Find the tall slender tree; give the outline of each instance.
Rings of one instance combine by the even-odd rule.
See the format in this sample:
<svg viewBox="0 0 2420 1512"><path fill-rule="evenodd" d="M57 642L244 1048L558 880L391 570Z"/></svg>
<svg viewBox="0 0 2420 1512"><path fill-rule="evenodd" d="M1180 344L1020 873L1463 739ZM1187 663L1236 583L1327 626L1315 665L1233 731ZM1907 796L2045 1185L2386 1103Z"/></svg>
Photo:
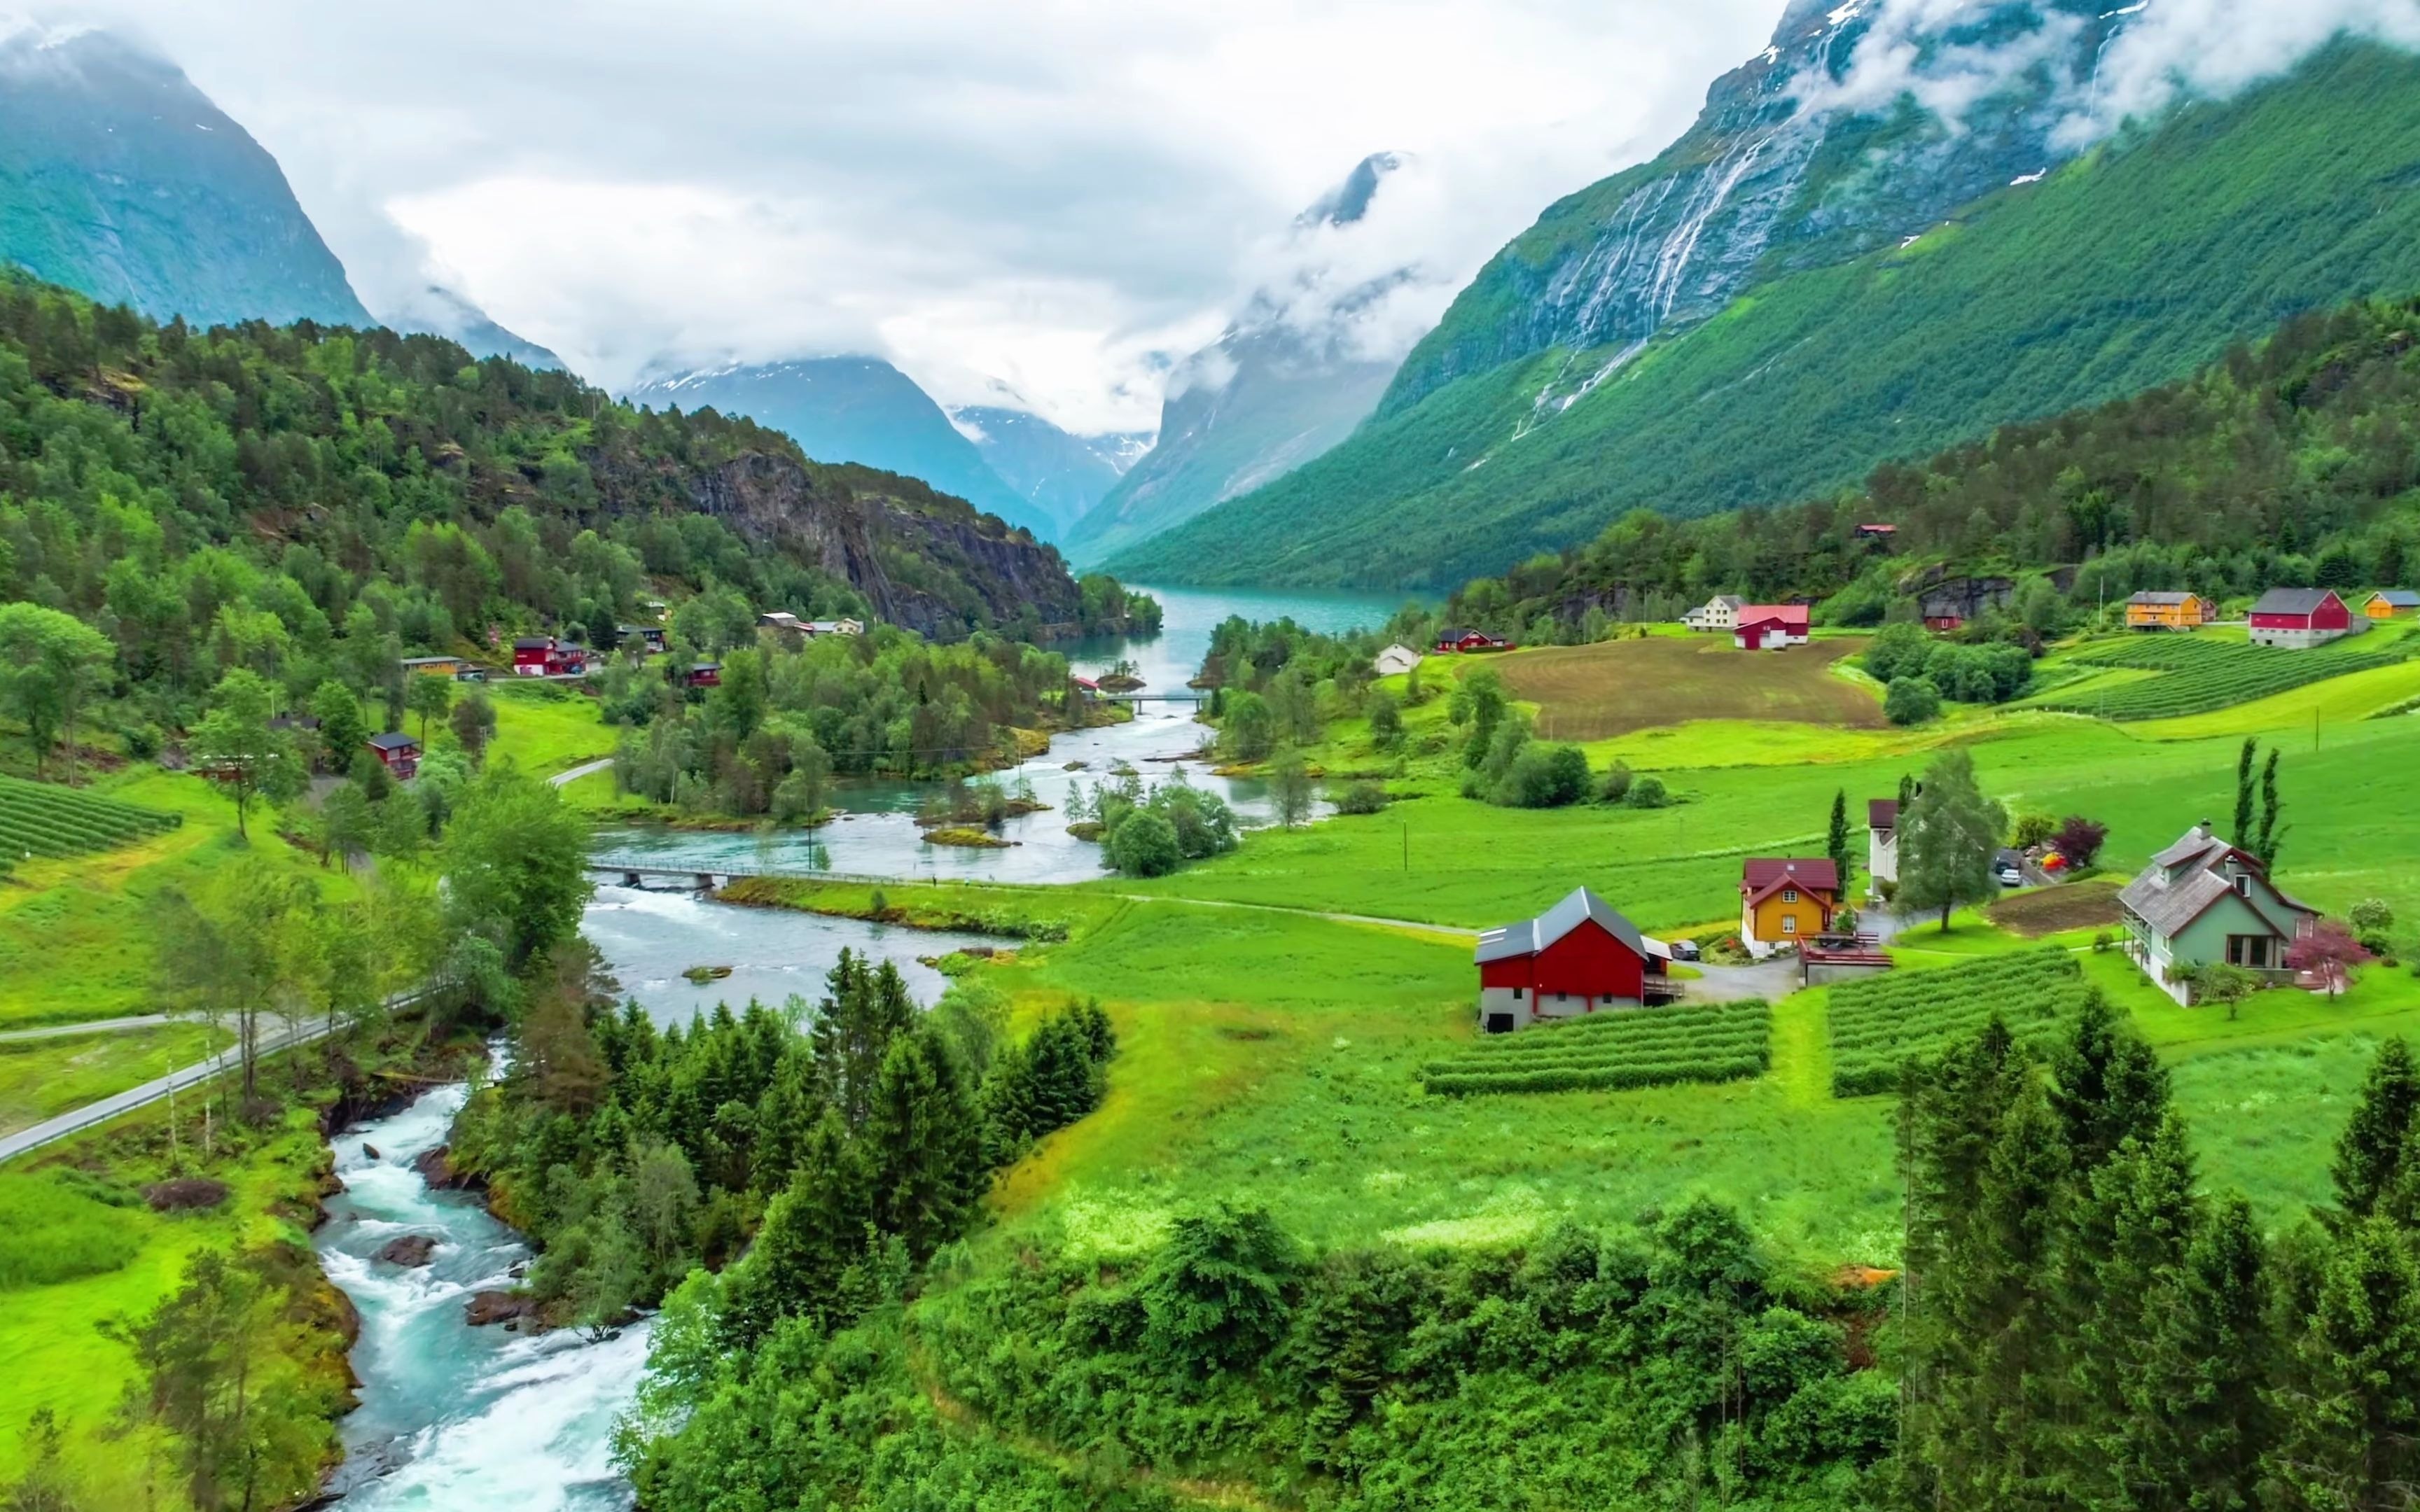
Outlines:
<svg viewBox="0 0 2420 1512"><path fill-rule="evenodd" d="M1848 802L1844 789L1836 790L1827 827L1826 855L1834 861L1843 898L1847 896L1854 858L1851 847Z"/></svg>
<svg viewBox="0 0 2420 1512"><path fill-rule="evenodd" d="M2273 747L2269 751L2262 768L2259 786L2259 817L2257 823L2257 839L2251 848L2265 869L2273 870L2287 828L2281 822L2281 803L2278 789L2279 750Z"/></svg>
<svg viewBox="0 0 2420 1512"><path fill-rule="evenodd" d="M2257 756L2257 740L2247 736L2239 753L2236 777L2236 798L2232 831L2228 838L2236 845L2251 848L2255 840L2256 806L2255 772Z"/></svg>

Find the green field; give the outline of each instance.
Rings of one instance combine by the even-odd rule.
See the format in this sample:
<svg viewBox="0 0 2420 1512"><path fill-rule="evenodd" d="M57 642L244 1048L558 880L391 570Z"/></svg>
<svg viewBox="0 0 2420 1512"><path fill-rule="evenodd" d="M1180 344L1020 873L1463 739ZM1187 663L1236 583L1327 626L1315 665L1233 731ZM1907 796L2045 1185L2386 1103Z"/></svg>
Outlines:
<svg viewBox="0 0 2420 1512"><path fill-rule="evenodd" d="M2304 650L2257 646L2230 639L2195 635L2159 635L2081 650L2064 659L2076 669L2139 674L2132 676L2084 676L2029 701L2030 705L2122 721L2182 718L2254 702L2337 677L2383 671L2407 660L2412 648L2408 633L2399 629L2355 636Z"/></svg>
<svg viewBox="0 0 2420 1512"><path fill-rule="evenodd" d="M1869 687L1835 674L1833 668L1863 648L1863 640L1832 640L1778 653L1742 651L1723 635L1693 638L1652 637L1546 649L1503 657L1498 664L1510 693L1539 707L1540 734L1555 739L1593 742L1673 724L1677 719L1761 721L1846 728L1881 728L1881 705Z"/></svg>
<svg viewBox="0 0 2420 1512"><path fill-rule="evenodd" d="M8 1134L199 1061L230 1040L228 1035L199 1025L178 1024L160 1027L13 1041L0 1040L0 1134Z"/></svg>
<svg viewBox="0 0 2420 1512"><path fill-rule="evenodd" d="M176 828L184 816L115 800L91 792L0 776L0 866L33 858L75 856L131 843Z"/></svg>

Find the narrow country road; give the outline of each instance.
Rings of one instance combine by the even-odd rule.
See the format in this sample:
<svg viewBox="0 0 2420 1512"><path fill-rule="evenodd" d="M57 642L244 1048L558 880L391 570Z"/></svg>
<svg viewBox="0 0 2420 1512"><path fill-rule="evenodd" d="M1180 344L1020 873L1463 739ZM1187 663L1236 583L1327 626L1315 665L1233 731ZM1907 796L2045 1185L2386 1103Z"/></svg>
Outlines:
<svg viewBox="0 0 2420 1512"><path fill-rule="evenodd" d="M551 786L561 787L590 775L612 768L613 758L606 757L594 760L547 779Z"/></svg>
<svg viewBox="0 0 2420 1512"><path fill-rule="evenodd" d="M232 1046L206 1059L109 1097L70 1111L0 1139L0 1164L116 1117L167 1098L174 1091L179 1091L236 1068L240 1064ZM262 1033L259 1052L262 1056L314 1041L327 1033L326 1020L289 1021L270 1019Z"/></svg>
<svg viewBox="0 0 2420 1512"><path fill-rule="evenodd" d="M5 1031L0 1031L0 1042L24 1041L101 1033L127 1032L172 1025L184 1021L169 1014L152 1013Z"/></svg>
<svg viewBox="0 0 2420 1512"><path fill-rule="evenodd" d="M1476 940L1481 930L1414 920L1319 910L1285 905L1233 901L1154 895L1116 893L1109 895L1125 901L1145 903L1163 903L1186 906L1227 908L1296 915L1329 921L1406 930Z"/></svg>

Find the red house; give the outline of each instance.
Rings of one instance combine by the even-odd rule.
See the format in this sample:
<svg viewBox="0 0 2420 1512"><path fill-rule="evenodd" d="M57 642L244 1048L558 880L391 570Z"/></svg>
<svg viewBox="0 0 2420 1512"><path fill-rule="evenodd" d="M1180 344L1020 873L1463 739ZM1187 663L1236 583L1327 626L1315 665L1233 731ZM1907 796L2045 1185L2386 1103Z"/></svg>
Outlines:
<svg viewBox="0 0 2420 1512"><path fill-rule="evenodd" d="M1897 525L1885 523L1865 523L1856 526L1854 533L1857 538L1888 542L1896 536Z"/></svg>
<svg viewBox="0 0 2420 1512"><path fill-rule="evenodd" d="M588 654L584 648L575 643L561 642L551 636L519 638L513 643L513 670L516 675L532 676L579 675L585 672Z"/></svg>
<svg viewBox="0 0 2420 1512"><path fill-rule="evenodd" d="M1642 935L1629 920L1588 888L1582 887L1540 917L1483 933L1475 952L1481 979L1480 1026L1486 1033L1509 1032L1553 1019L1574 1017L1606 1009L1635 1009L1673 999L1679 989L1668 977L1668 948Z"/></svg>
<svg viewBox="0 0 2420 1512"><path fill-rule="evenodd" d="M418 739L403 733L388 733L368 737L365 744L397 781L409 781L415 776L422 748Z"/></svg>
<svg viewBox="0 0 2420 1512"><path fill-rule="evenodd" d="M685 677L686 686L695 687L711 687L720 686L720 664L711 662L694 663L688 671Z"/></svg>
<svg viewBox="0 0 2420 1512"><path fill-rule="evenodd" d="M1435 650L1441 654L1491 652L1513 649L1506 638L1466 627L1448 627L1438 632Z"/></svg>
<svg viewBox="0 0 2420 1512"><path fill-rule="evenodd" d="M2249 618L2249 639L2254 644L2304 650L2352 633L2356 622L2350 609L2333 590L2273 588L2253 606Z"/></svg>
<svg viewBox="0 0 2420 1512"><path fill-rule="evenodd" d="M1779 649L1788 645L1807 643L1810 633L1810 611L1806 605L1746 605L1737 610L1734 627L1734 646L1746 650Z"/></svg>

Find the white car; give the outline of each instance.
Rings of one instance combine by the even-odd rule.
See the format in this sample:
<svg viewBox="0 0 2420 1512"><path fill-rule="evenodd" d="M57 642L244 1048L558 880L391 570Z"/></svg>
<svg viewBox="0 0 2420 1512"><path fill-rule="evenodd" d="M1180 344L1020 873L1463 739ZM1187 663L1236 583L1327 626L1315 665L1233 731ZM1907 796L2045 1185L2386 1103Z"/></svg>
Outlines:
<svg viewBox="0 0 2420 1512"><path fill-rule="evenodd" d="M2016 887L2024 886L2024 881L2021 869L2013 864L2003 862L1997 865L1994 875L1998 883L2005 887Z"/></svg>

